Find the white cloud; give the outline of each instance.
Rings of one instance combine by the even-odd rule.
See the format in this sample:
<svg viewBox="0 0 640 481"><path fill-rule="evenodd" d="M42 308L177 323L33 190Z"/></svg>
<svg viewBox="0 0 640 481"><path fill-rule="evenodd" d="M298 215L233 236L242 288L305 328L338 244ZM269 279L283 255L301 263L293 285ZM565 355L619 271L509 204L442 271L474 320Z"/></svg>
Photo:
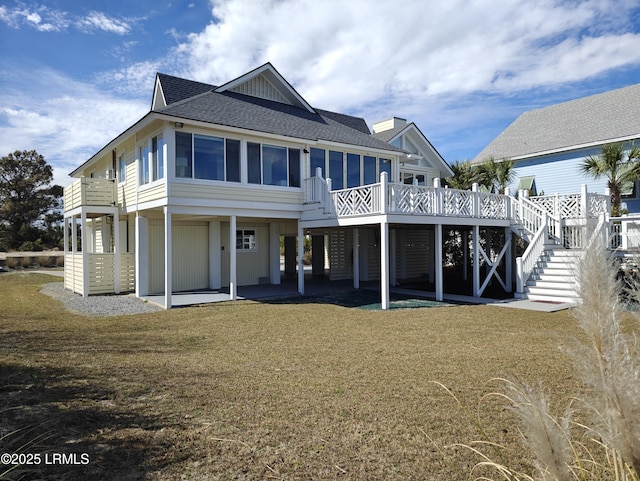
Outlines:
<svg viewBox="0 0 640 481"><path fill-rule="evenodd" d="M91 31L100 30L121 35L125 35L131 31L132 27L128 20L119 20L108 16L101 12L92 11L85 17L78 20L76 24L80 30L91 32Z"/></svg>
<svg viewBox="0 0 640 481"><path fill-rule="evenodd" d="M12 73L30 87L28 91L16 88L3 90L0 94L0 136L0 143L6 151L2 155L15 150L37 150L55 169L55 182L64 185L70 183L68 173L86 160L99 149L145 114L148 110L148 103L118 97L87 84L81 83L51 70L29 71L24 70Z"/></svg>
<svg viewBox="0 0 640 481"><path fill-rule="evenodd" d="M18 6L11 9L5 6L0 6L0 20L12 28L17 29L27 26L43 32L54 32L67 30L71 25L83 32L90 33L97 31L103 31L120 35L125 35L131 32L135 20L127 18L119 19L109 16L102 12L92 11L84 17L73 16L74 20L70 20L71 13L50 8L45 5L30 7Z"/></svg>
<svg viewBox="0 0 640 481"><path fill-rule="evenodd" d="M408 104L417 100L439 95L458 96L480 91L505 92L584 79L623 65L640 63L640 35L627 32L633 28L631 13L638 8L638 1L590 0L578 2L563 2L558 0L425 2L421 0L394 1L288 0L282 1L254 0L248 5L246 0L215 1L211 4L214 21L202 32L193 34L177 50L187 57L188 72L196 79L216 84L227 81L267 61L271 61L308 101L317 106L341 110L357 108L383 97ZM248 10L261 15L247 15Z"/></svg>
<svg viewBox="0 0 640 481"><path fill-rule="evenodd" d="M34 8L22 7L17 7L10 9L5 6L0 6L0 21L4 22L10 27L16 29L20 28L23 24L32 27L39 31L46 32L61 31L67 28L69 24L66 13L49 9L45 6L33 7Z"/></svg>

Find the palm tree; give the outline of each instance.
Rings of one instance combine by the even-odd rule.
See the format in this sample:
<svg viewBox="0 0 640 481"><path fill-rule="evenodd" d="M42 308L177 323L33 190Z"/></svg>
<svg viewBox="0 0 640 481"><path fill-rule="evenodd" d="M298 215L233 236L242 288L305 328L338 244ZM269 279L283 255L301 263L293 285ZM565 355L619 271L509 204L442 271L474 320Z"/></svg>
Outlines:
<svg viewBox="0 0 640 481"><path fill-rule="evenodd" d="M512 183L515 175L514 167L516 162L509 158L497 160L492 156L485 160L482 164L478 165L477 172L479 183L491 191L497 193L503 193L506 188Z"/></svg>
<svg viewBox="0 0 640 481"><path fill-rule="evenodd" d="M634 162L640 159L640 148L633 143L627 151L623 143L610 143L604 145L598 155L592 155L584 159L581 166L581 170L584 174L593 178L598 178L605 175L607 179L607 186L610 190L611 198L611 213L614 217L620 214L621 194L623 186L628 183L634 182L640 178L640 162Z"/></svg>
<svg viewBox="0 0 640 481"><path fill-rule="evenodd" d="M469 160L461 161L457 159L450 167L454 174L453 177L446 179L446 183L450 188L464 190L471 190L473 184L476 180L476 176L474 167L471 164Z"/></svg>

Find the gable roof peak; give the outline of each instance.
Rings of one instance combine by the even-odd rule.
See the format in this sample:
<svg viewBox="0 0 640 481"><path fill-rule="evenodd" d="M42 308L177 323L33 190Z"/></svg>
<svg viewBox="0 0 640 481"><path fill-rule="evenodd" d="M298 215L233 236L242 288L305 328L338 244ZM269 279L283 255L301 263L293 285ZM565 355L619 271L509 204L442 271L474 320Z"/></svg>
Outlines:
<svg viewBox="0 0 640 481"><path fill-rule="evenodd" d="M214 91L218 93L229 91L264 99L291 105L315 113L315 110L311 106L275 68L270 62L268 62L218 87Z"/></svg>

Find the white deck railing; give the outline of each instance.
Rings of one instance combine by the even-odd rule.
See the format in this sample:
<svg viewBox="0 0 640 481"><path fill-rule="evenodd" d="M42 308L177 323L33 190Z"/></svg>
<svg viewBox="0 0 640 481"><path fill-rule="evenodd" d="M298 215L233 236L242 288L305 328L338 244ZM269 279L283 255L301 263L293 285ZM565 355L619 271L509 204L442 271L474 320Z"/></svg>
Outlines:
<svg viewBox="0 0 640 481"><path fill-rule="evenodd" d="M433 187L386 182L384 178L381 182L364 186L330 191L332 180L316 177L305 179L305 185L307 202L317 202L324 206L324 212L339 217L358 216L382 213L477 218L508 220L511 215L511 200L507 195L483 193L476 188L472 191L443 188L439 186L439 178Z"/></svg>
<svg viewBox="0 0 640 481"><path fill-rule="evenodd" d="M115 180L109 179L80 178L64 188L63 200L64 202L64 210L68 211L77 207L84 206L114 206L116 203L116 195Z"/></svg>

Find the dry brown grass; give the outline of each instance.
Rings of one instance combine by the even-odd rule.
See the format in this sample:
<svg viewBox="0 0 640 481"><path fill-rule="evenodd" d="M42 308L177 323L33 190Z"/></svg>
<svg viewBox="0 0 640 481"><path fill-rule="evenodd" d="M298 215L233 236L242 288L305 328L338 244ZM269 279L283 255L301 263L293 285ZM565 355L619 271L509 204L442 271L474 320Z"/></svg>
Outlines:
<svg viewBox="0 0 640 481"><path fill-rule="evenodd" d="M59 303L39 293L39 284L52 278L35 274L12 273L0 275L0 436L17 428L36 427L30 435L48 434L32 451L90 453L89 466L40 467L32 479L239 479L466 480L478 459L473 453L450 445L488 439L505 445L510 466L529 463L514 416L503 401L490 397L479 405L482 433L474 419L479 398L497 388L486 381L496 377L515 377L545 384L559 401L584 391L560 347L581 334L569 311L548 314L486 306L466 306L399 310L379 312L321 304L226 303L144 315L109 318L87 318L66 312ZM469 410L465 412L434 380L448 386ZM5 438L3 450L16 448Z"/></svg>

